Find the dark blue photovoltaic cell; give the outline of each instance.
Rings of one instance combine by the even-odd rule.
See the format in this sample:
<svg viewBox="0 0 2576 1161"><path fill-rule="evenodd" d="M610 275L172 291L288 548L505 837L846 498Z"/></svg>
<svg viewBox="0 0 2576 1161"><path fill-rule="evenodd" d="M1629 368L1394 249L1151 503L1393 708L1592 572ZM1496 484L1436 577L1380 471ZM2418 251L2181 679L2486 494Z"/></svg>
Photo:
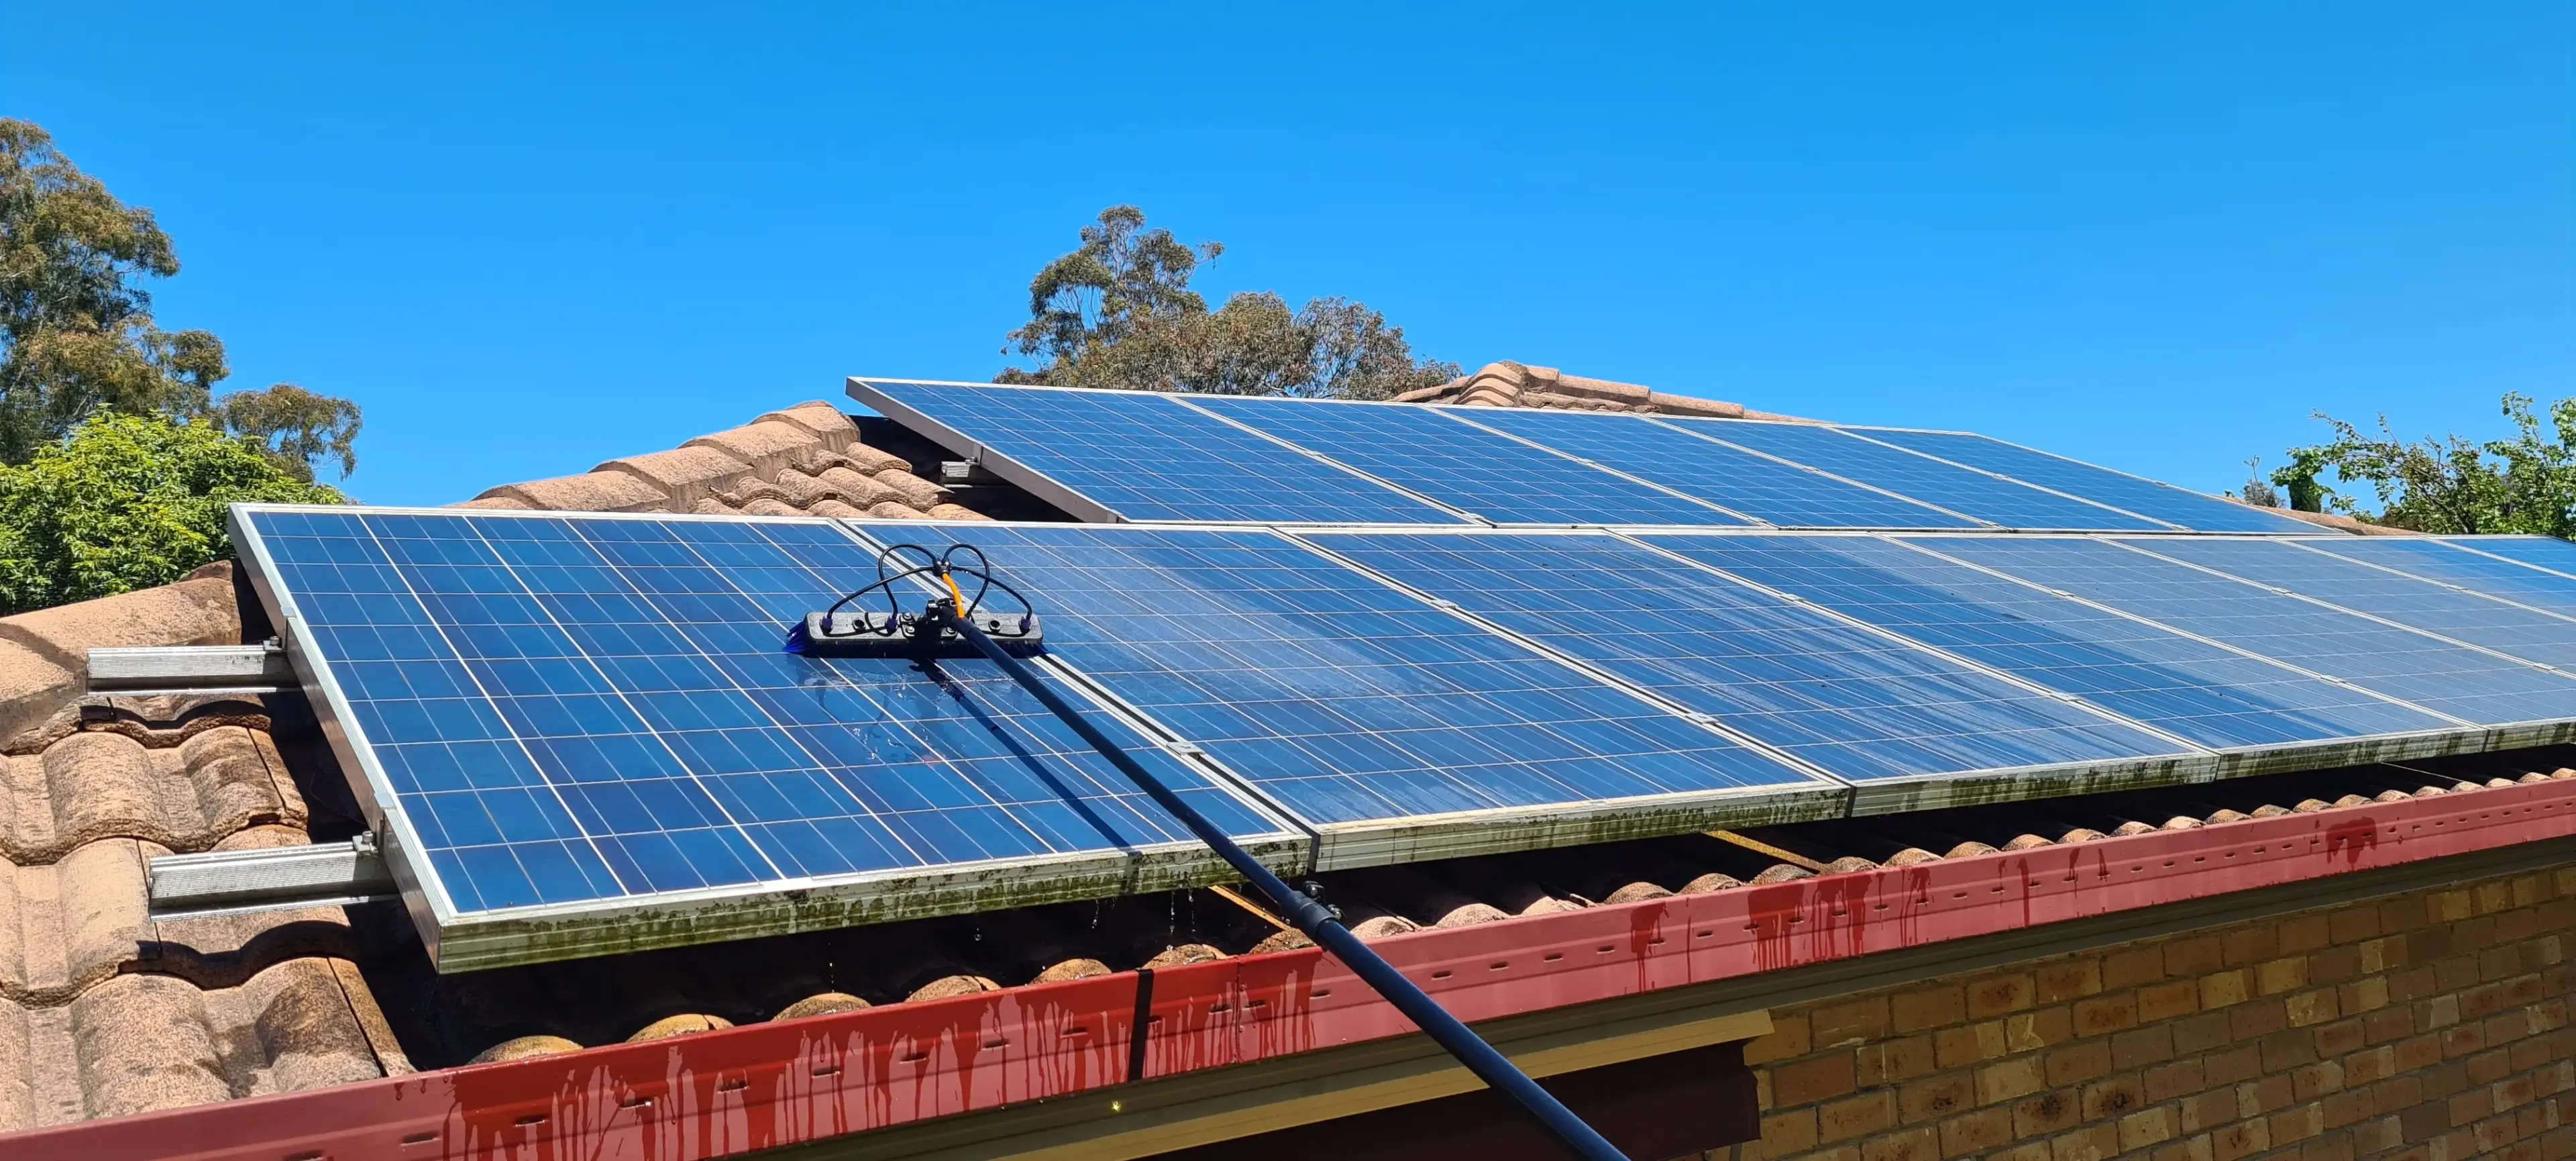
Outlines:
<svg viewBox="0 0 2576 1161"><path fill-rule="evenodd" d="M2196 531L2313 534L2315 528L2285 516L1974 434L1857 427L1848 430L1860 435L2091 500Z"/></svg>
<svg viewBox="0 0 2576 1161"><path fill-rule="evenodd" d="M1574 804L1670 793L1823 785L1816 779L1269 533L1067 526L977 528L975 538L1004 576L1041 603L1051 652L1208 753L1313 824L1331 824L1500 808ZM865 525L871 535L889 541L915 534L903 524Z"/></svg>
<svg viewBox="0 0 2576 1161"><path fill-rule="evenodd" d="M2418 576L2569 615L2576 615L2576 576L2470 550L2495 542L2482 538L2390 537L2341 537L2328 541L2301 541L2311 547L2346 558L2397 569Z"/></svg>
<svg viewBox="0 0 2576 1161"><path fill-rule="evenodd" d="M1133 521L1213 521L1464 524L1457 516L1189 408L1165 394L1070 389L944 385L871 380L869 386Z"/></svg>
<svg viewBox="0 0 2576 1161"><path fill-rule="evenodd" d="M2183 746L1951 660L1767 595L1609 535L1415 534L1314 534L1310 540L1326 549L1705 714L1732 729L1849 780L1868 781L2189 753Z"/></svg>
<svg viewBox="0 0 2576 1161"><path fill-rule="evenodd" d="M2066 538L1959 537L1913 540L1924 547L2113 607L2472 722L2493 725L2576 716L2576 680L2266 590L2097 540Z"/></svg>
<svg viewBox="0 0 2576 1161"><path fill-rule="evenodd" d="M1658 546L1886 629L2214 748L2256 747L2454 727L2446 720L2176 633L2050 594L1876 537L1831 537L1670 535L1647 538Z"/></svg>
<svg viewBox="0 0 2576 1161"><path fill-rule="evenodd" d="M1494 428L1695 496L1780 527L1965 529L1979 527L1973 520L1751 453L1640 417L1524 408L1484 408L1467 417L1478 425Z"/></svg>
<svg viewBox="0 0 2576 1161"><path fill-rule="evenodd" d="M2576 575L2576 543L2547 536L2463 536L2446 539L2451 543L2532 566Z"/></svg>
<svg viewBox="0 0 2576 1161"><path fill-rule="evenodd" d="M813 659L780 652L788 624L874 577L873 555L830 524L254 511L245 515L306 622L310 646L331 672L456 909L466 912L1180 841L1188 836L1036 702L983 661L950 664L936 683L901 660ZM1236 834L1272 832L1257 812L1146 747L1160 773Z"/></svg>
<svg viewBox="0 0 2576 1161"><path fill-rule="evenodd" d="M2137 547L2321 600L2335 605L2544 664L2576 667L2576 619L2559 616L2300 547L2302 540L2174 537L2130 541Z"/></svg>
<svg viewBox="0 0 2576 1161"><path fill-rule="evenodd" d="M1669 420L1701 434L1820 469L2008 528L2135 531L2163 529L2158 523L1869 441L1823 425L1703 419Z"/></svg>
<svg viewBox="0 0 2576 1161"><path fill-rule="evenodd" d="M1190 402L1446 504L1498 523L1589 523L1748 526L1750 522L1694 501L1457 421L1434 409L1407 405L1338 403L1236 396L1193 396Z"/></svg>

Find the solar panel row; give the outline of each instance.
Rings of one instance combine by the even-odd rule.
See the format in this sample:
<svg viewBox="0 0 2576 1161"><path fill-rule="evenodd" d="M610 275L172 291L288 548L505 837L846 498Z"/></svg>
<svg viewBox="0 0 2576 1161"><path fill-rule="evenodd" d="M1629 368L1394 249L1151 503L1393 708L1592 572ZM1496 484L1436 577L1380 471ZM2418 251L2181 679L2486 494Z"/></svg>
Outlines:
<svg viewBox="0 0 2576 1161"><path fill-rule="evenodd" d="M1915 530L1990 529L2122 532L2215 531L2299 533L2313 530L2286 517L1972 435L1808 424L1549 411L853 379L852 396L1087 520L1296 524L1603 525Z"/></svg>
<svg viewBox="0 0 2576 1161"><path fill-rule="evenodd" d="M1903 534L1282 530L976 524L936 529L981 547L1048 617L1049 667L1112 733L1228 827L1299 865L1347 866L1834 813L1851 787L1867 809L1940 800L1945 785L2003 796L2079 780L2212 777L2240 757L2426 753L2576 721L2576 679L2551 667L2576 644L2576 577L2512 561L2525 542L2384 549L2369 541ZM1105 893L1222 874L1210 862L1139 879L1136 860L1184 858L1185 836L1067 730L984 662L817 659L780 651L787 625L875 578L876 548L932 531L916 523L241 508L236 531L397 842L434 929L486 940L466 963L566 954L510 925L536 915L558 936L619 908L794 900L730 933L817 923L813 909L901 882L916 909ZM666 923L625 937L675 942L705 937Z"/></svg>

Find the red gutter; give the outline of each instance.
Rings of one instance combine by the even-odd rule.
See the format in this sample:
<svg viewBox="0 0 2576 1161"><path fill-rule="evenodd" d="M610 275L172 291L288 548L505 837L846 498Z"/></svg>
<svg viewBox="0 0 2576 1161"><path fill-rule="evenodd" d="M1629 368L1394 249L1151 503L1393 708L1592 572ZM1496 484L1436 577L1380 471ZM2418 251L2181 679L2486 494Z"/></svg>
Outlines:
<svg viewBox="0 0 2576 1161"><path fill-rule="evenodd" d="M31 1131L0 1139L0 1153L105 1161L151 1158L209 1161L397 1161L502 1158L692 1161L1112 1086L1125 1081L1141 976L1124 974L381 1080ZM1461 1018L1476 1021L2091 916L2576 835L2576 783L2553 782L2209 826L1613 906L1395 937L1377 947ZM1147 1077L1222 1066L1408 1033L1412 1026L1342 968L1312 949L1153 972L1144 1058Z"/></svg>

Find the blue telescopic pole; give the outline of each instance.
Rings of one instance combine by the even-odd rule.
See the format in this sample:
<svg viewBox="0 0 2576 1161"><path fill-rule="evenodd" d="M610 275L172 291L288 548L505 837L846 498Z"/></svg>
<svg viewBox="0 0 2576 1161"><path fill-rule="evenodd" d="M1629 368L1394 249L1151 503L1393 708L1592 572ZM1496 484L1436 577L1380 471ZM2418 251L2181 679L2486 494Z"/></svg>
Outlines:
<svg viewBox="0 0 2576 1161"><path fill-rule="evenodd" d="M946 631L957 634L1021 685L1225 861L1302 932L1352 970L1488 1086L1514 1102L1586 1161L1628 1161L1624 1154L1349 931L1324 905L1291 888L1095 727L1023 663L943 600L927 610Z"/></svg>

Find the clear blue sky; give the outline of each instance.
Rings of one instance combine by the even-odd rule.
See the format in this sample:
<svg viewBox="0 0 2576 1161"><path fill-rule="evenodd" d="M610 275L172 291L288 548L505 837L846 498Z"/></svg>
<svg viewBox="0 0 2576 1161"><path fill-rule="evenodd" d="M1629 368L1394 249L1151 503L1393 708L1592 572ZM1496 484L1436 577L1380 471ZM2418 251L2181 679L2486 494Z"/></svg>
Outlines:
<svg viewBox="0 0 2576 1161"><path fill-rule="evenodd" d="M117 193L160 214L186 267L157 291L164 326L212 328L228 342L239 386L286 380L362 401L368 421L353 491L370 502L435 503L676 443L805 398L838 398L847 373L989 378L1032 275L1102 205L1133 201L1184 237L1228 244L1204 288L1354 296L1384 310L1425 353L1473 365L1506 357L1819 418L1970 428L2213 491L2242 481L2241 459L2317 437L2309 412L2388 413L2404 433L2493 431L2501 392L2576 393L2576 10L2566 3L1695 7L1665 11L1510 6L959 10L950 5L620 6L586 14L446 5L275 8L13 4L0 18L0 112L34 119Z"/></svg>

